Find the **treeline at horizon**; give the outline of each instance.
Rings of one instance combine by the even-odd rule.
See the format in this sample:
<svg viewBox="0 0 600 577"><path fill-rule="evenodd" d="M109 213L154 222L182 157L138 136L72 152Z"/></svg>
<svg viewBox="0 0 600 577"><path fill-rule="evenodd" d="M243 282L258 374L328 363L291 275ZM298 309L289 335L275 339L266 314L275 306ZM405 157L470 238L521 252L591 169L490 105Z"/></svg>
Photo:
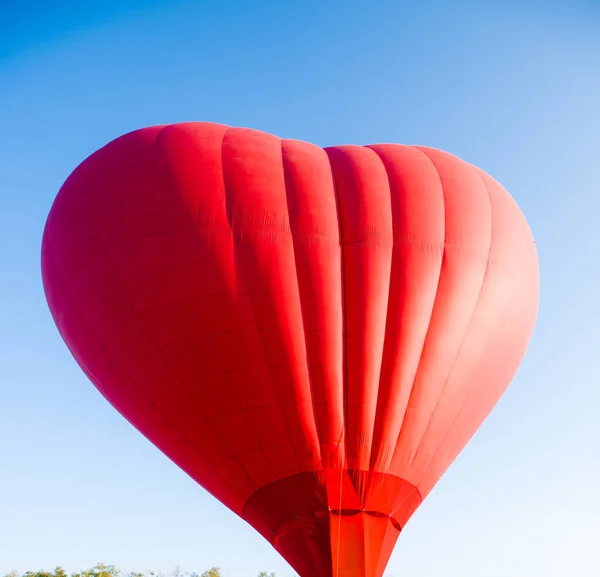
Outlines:
<svg viewBox="0 0 600 577"><path fill-rule="evenodd" d="M134 571L122 571L113 565L107 565L103 563L99 563L90 569L69 573L59 566L52 571L39 570L22 572L14 570L4 575L3 577L225 577L222 573L219 567L213 567L201 572L182 572L178 566L172 571L168 573L150 570L138 572ZM256 577L276 577L276 574L272 572L260 571Z"/></svg>

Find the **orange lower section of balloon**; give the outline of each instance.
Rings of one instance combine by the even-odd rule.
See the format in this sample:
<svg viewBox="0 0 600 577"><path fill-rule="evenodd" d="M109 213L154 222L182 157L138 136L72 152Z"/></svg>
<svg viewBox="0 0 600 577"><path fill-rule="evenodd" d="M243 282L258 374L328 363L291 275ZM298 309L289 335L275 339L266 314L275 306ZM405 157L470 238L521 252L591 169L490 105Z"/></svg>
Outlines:
<svg viewBox="0 0 600 577"><path fill-rule="evenodd" d="M208 123L185 123L141 129L114 140L82 162L64 183L48 217L42 245L42 271L47 300L58 329L79 365L100 392L125 418L198 483L256 529L283 555L302 577L381 577L401 529L481 424L510 383L524 355L535 322L538 298L538 257L528 224L512 197L489 175L452 155L435 149L392 144L322 148L305 142L281 139L262 132Z"/></svg>
<svg viewBox="0 0 600 577"><path fill-rule="evenodd" d="M243 516L253 526L282 554L300 575L347 576L365 575L378 577L382 575L402 527L422 501L419 491L409 483L392 475L370 471L330 470L292 476L265 487L255 493L244 508Z"/></svg>

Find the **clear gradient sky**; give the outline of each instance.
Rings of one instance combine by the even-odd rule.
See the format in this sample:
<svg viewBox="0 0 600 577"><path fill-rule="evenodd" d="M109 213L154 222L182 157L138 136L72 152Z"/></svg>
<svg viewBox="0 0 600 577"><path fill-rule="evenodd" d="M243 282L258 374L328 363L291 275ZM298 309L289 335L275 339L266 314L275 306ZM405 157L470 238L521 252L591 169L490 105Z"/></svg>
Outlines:
<svg viewBox="0 0 600 577"><path fill-rule="evenodd" d="M218 564L228 577L249 577L264 569L288 577L294 574L262 538L195 484L119 416L84 377L60 339L46 307L40 276L40 240L47 212L64 178L91 152L122 133L146 125L188 120L206 120L251 127L324 145L392 141L442 147L482 167L503 183L520 204L536 236L541 268L541 301L537 327L527 356L509 392L404 530L387 570L388 577L588 577L600 574L600 6L597 1L510 1L258 0L70 2L0 0L0 573L62 566L73 571L103 561L131 570L201 570Z"/></svg>

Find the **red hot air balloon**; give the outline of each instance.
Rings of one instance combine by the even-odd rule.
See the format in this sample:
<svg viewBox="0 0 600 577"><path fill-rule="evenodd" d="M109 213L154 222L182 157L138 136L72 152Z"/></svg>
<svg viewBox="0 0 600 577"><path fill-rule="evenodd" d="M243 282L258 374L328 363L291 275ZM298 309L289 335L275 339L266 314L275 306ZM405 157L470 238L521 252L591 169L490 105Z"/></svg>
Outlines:
<svg viewBox="0 0 600 577"><path fill-rule="evenodd" d="M302 577L381 577L402 528L494 406L518 369L532 332L538 304L538 269L535 245L525 219L510 195L489 175L451 155L435 149L397 145L321 147L256 131L208 123L187 123L141 129L118 138L87 158L64 183L50 212L43 239L42 266L47 300L59 330L79 365L105 398L131 423L203 487L261 533Z"/></svg>

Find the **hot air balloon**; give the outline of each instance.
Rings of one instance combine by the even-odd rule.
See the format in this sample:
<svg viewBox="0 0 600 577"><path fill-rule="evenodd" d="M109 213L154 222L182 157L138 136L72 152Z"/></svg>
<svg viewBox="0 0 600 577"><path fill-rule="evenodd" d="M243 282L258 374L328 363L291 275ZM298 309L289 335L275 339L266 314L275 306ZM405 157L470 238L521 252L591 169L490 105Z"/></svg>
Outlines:
<svg viewBox="0 0 600 577"><path fill-rule="evenodd" d="M47 301L61 336L87 377L125 418L199 484L262 534L302 577L381 577L403 527L481 424L510 383L526 351L536 318L538 299L538 267L535 244L525 218L510 195L488 174L448 153L430 148L392 144L322 148L296 140L283 140L263 132L209 123L185 123L140 129L115 139L83 161L65 181L50 211L43 236L42 271Z"/></svg>

